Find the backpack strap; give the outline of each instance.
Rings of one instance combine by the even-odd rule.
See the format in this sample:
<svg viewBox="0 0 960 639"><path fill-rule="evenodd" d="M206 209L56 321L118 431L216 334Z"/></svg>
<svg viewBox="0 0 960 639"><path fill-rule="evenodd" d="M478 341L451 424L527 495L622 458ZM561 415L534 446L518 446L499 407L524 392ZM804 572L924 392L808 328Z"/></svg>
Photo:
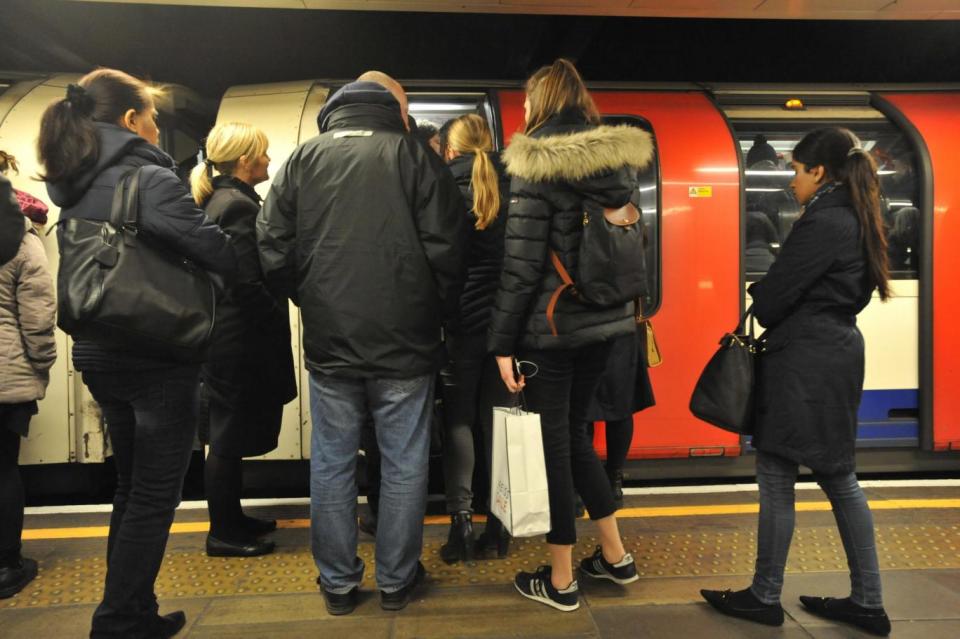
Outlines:
<svg viewBox="0 0 960 639"><path fill-rule="evenodd" d="M550 254L552 263L559 275L563 283L555 289L549 301L546 311L546 317L553 336L558 336L558 333L554 318L555 308L562 293L569 288L574 290L574 283L568 272L565 268L556 252L551 249Z"/></svg>

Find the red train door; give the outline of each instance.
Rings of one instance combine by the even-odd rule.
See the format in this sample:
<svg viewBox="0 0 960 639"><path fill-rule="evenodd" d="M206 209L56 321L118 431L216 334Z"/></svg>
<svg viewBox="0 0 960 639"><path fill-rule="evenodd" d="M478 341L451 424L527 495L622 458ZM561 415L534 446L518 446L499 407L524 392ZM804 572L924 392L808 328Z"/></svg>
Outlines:
<svg viewBox="0 0 960 639"><path fill-rule="evenodd" d="M716 428L694 418L688 408L690 395L699 373L716 348L719 338L736 324L740 309L740 194L738 156L728 126L710 100L700 92L594 92L600 112L611 115L633 115L644 119L651 124L658 148L660 183L661 301L652 319L663 356L663 365L650 371L658 405L637 415L631 459L718 455L734 456L740 453L739 436ZM518 90L498 93L504 142L523 125L523 94ZM604 451L602 429L597 431L597 448Z"/></svg>
<svg viewBox="0 0 960 639"><path fill-rule="evenodd" d="M960 450L960 368L957 364L957 357L960 353L960 332L957 328L960 306L956 293L956 282L960 269L960 253L956 249L960 234L960 163L957 156L957 145L960 140L960 94L953 93L885 94L879 96L893 106L919 134L928 152L932 177L932 203L924 203L927 210L932 212L931 239L927 254L932 258L921 277L921 296L927 303L921 302L921 402L926 399L927 416L921 408L921 417L932 420L932 428L923 442L925 448L936 450Z"/></svg>

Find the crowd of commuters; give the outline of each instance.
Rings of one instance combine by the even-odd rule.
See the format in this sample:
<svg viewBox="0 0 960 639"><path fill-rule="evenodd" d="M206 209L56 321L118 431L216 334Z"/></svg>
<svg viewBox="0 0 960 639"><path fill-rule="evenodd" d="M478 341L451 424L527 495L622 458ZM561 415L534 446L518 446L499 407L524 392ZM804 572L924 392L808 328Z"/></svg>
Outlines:
<svg viewBox="0 0 960 639"><path fill-rule="evenodd" d="M326 607L332 615L348 614L356 607L365 566L358 554L357 455L362 448L378 470L376 518L366 529L376 535L376 583L384 610L402 610L426 575L421 559L434 397L442 379L446 506L452 522L440 556L450 564L510 548L505 526L491 515L478 538L473 531L474 468L490 470L492 407L517 404L540 415L550 506L549 565L515 575L514 586L525 597L566 612L579 608L579 586L573 567L578 494L598 531L599 546L579 563L579 576L626 585L639 579L633 558L622 542L615 513L622 504L622 470L633 431L633 414L654 402L634 302L599 307L572 295L555 300L563 269L576 274L585 206L617 209L630 203L654 150L649 134L635 127L605 125L575 66L562 58L533 74L526 83L525 124L500 156L484 118L470 113L436 127L413 123L403 86L382 72L368 71L330 96L318 117L319 134L297 147L278 169L263 203L253 187L269 179L268 140L262 131L246 123L221 122L209 134L187 189L158 145L154 88L118 70L100 69L85 76L44 112L38 144L43 179L62 220L107 221L118 182L130 171L140 171L138 230L144 237L215 275L220 285L210 346L188 359L100 339L74 339L73 362L103 413L117 471L103 599L93 616L91 637L172 637L185 625L184 613L159 614L154 587L197 432L199 404L205 404L206 488L211 526L205 547L210 556L255 556L274 551L266 536L277 523L248 516L241 510L242 459L275 449L284 405L296 396L287 299L300 307L312 419L310 478L312 550ZM803 597L803 604L816 614L887 634L870 512L854 473L856 413L863 381L863 341L854 319L875 290L887 298L887 257L874 163L852 134L842 129L821 129L805 137L793 152L793 192L806 208L765 278L751 286L757 318L770 328L759 374L756 445L761 504L756 575L746 591L702 591L709 603L728 614L772 625L783 624L780 595L794 521L793 488L799 463L810 467L833 504L851 571L851 595L843 599ZM55 358L53 286L40 240L5 179L0 177L0 334L16 348L3 350L0 372L0 596L13 596L37 574L37 563L20 555L24 497L16 460ZM593 447L592 421L606 419L609 455L605 467Z"/></svg>

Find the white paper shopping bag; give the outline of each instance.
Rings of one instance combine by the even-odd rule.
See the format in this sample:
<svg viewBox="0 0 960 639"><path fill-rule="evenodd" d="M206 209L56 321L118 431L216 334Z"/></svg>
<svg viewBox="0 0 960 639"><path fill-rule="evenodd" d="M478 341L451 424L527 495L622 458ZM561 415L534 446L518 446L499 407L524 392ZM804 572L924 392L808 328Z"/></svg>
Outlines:
<svg viewBox="0 0 960 639"><path fill-rule="evenodd" d="M539 415L516 408L494 407L493 412L493 441L491 499L491 511L514 537L529 537L547 533L550 529L549 497Z"/></svg>

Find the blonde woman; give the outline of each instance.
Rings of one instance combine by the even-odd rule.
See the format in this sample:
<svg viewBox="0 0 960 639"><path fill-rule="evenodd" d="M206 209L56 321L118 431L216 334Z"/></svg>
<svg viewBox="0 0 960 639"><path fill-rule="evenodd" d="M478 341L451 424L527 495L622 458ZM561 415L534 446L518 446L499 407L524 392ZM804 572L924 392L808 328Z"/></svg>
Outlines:
<svg viewBox="0 0 960 639"><path fill-rule="evenodd" d="M448 352L451 358L450 375L444 386L446 403L445 418L446 435L443 454L447 507L452 520L448 541L441 549L441 556L448 563L472 559L474 555L472 520L472 480L474 468L474 427L479 424L484 435L488 472L489 464L492 405L508 405L509 396L499 379L495 361L486 352L486 334L494 295L498 286L502 264L506 210L509 200L509 182L493 147L490 131L484 119L471 113L458 118L448 127L445 158L464 198L472 230L467 255L467 273L455 328L447 334ZM508 539L498 521L491 516L477 549L482 553L489 547L496 546L499 557L506 556Z"/></svg>
<svg viewBox="0 0 960 639"><path fill-rule="evenodd" d="M246 516L241 509L242 458L264 454L276 448L280 429L283 405L296 396L287 304L269 293L264 285L256 247L255 222L261 199L253 187L268 179L268 140L262 131L248 124L232 122L216 125L206 139L206 160L191 173L191 190L196 202L228 235L238 258L239 275L218 303L216 313L217 321L207 360L201 372L209 408L209 452L205 467L205 484L211 525L205 546L209 556L254 556L272 553L275 544L259 538L277 527L275 522Z"/></svg>

